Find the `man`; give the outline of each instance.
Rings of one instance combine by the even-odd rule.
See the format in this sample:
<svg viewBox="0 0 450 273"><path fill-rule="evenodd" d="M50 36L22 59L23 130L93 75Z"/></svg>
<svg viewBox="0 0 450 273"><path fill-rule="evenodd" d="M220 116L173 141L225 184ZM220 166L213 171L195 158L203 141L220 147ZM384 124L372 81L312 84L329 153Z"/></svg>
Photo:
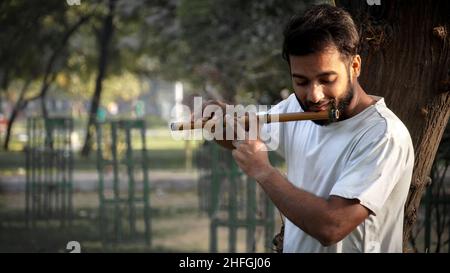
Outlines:
<svg viewBox="0 0 450 273"><path fill-rule="evenodd" d="M278 152L286 159L287 169L286 177L270 164L264 142L257 140L245 140L234 144L233 157L244 172L257 181L286 218L285 224L283 252L402 252L403 212L412 174L414 155L411 139L406 127L386 106L382 98L368 95L357 81L361 68L361 59L357 52L359 36L351 16L342 9L327 5L321 5L310 8L303 16L294 17L288 24L284 32L283 57L288 62L295 92L270 111L276 113L326 110L333 102L342 114L337 122L309 121L274 123L262 127L263 131L279 132L279 143Z"/></svg>

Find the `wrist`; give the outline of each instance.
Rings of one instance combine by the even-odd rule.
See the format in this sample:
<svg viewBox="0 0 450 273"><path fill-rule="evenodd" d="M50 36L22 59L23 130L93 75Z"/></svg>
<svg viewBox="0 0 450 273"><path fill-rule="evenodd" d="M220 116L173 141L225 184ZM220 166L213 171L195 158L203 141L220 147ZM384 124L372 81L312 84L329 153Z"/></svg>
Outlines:
<svg viewBox="0 0 450 273"><path fill-rule="evenodd" d="M268 183L276 173L278 170L272 166L269 166L269 167L259 173L257 177L255 177L255 180L262 184Z"/></svg>

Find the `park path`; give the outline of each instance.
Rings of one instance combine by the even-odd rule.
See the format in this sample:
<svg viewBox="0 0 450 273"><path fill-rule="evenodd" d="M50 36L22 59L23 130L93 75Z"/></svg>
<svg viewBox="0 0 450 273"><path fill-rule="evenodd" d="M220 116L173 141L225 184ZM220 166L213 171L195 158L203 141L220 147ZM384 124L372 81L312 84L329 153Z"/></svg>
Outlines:
<svg viewBox="0 0 450 273"><path fill-rule="evenodd" d="M195 171L159 170L149 170L149 176L150 184L153 189L160 190L168 190L183 191L195 189L198 178L198 173ZM98 188L98 175L96 171L76 171L73 175L73 185L75 191L96 191ZM25 186L26 180L25 173L21 175L0 175L0 192L12 192L25 191ZM112 173L111 172L105 175L105 181L111 181L112 177ZM127 189L126 183L121 183L119 187L123 190ZM121 181L126 181L127 177L123 175L119 177L123 180ZM137 186L138 190L140 188L138 184Z"/></svg>

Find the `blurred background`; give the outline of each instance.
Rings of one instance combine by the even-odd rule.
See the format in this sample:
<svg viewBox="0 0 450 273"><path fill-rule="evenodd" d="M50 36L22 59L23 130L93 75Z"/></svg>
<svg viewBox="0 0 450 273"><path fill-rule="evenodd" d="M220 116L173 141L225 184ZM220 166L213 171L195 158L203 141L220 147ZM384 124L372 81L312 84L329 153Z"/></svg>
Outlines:
<svg viewBox="0 0 450 273"><path fill-rule="evenodd" d="M175 106L182 104L192 106L194 96L241 104L273 105L289 95L291 84L287 66L281 57L282 34L283 26L292 15L313 4L330 3L334 1L230 0L51 0L45 1L8 0L0 2L0 194L0 252L64 252L77 251L77 242L82 252L272 252L272 238L280 228L280 215L259 187L240 172L228 152L209 142L173 139L168 128ZM445 226L448 221L448 209L439 207L440 216L433 226L441 229L432 232L430 218L425 217L430 211L423 210L411 245L422 251L428 239L428 247L448 243ZM448 184L449 135L447 130L438 153L442 160L434 169L435 177ZM270 160L283 171L285 165L274 153Z"/></svg>

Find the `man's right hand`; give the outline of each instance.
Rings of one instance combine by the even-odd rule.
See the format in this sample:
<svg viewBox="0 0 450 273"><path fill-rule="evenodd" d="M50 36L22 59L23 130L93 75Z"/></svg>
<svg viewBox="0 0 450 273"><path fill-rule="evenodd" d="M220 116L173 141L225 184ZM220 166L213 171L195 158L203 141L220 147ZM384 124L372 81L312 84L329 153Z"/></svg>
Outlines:
<svg viewBox="0 0 450 273"><path fill-rule="evenodd" d="M217 118L223 121L225 120L226 108L227 104L223 102L216 100L209 100L205 102L204 102L202 106L202 117L200 117L203 123L214 118ZM226 140L226 130L223 130L223 140L220 140L214 139L214 141L223 147L228 148L226 149L232 150L236 147L232 144L232 140ZM196 116L195 118L193 114L191 116L191 121L197 121ZM217 116L220 112L221 116Z"/></svg>

